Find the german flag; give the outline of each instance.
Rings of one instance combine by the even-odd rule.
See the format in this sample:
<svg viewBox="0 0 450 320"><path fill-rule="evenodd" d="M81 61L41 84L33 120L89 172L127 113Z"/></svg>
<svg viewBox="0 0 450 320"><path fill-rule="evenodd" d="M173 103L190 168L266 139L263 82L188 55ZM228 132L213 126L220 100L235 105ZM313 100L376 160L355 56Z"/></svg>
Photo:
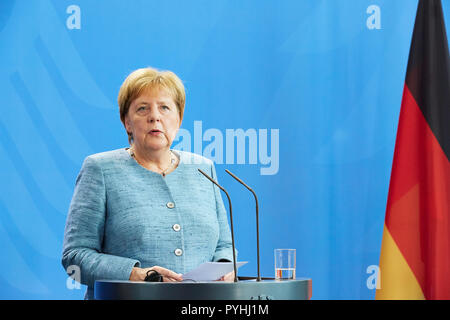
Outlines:
<svg viewBox="0 0 450 320"><path fill-rule="evenodd" d="M450 299L450 113L450 65L449 52L442 9L441 0L420 0L418 6L409 57L399 120L387 205L380 259L379 288L376 292L376 299Z"/></svg>

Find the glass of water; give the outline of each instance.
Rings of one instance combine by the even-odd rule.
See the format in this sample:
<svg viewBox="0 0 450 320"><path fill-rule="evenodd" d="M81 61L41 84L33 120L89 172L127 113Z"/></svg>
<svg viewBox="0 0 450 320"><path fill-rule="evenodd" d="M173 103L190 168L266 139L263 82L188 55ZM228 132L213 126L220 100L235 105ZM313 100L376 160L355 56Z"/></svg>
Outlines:
<svg viewBox="0 0 450 320"><path fill-rule="evenodd" d="M296 278L295 274L296 270L296 249L274 249L275 265L275 280L292 280Z"/></svg>

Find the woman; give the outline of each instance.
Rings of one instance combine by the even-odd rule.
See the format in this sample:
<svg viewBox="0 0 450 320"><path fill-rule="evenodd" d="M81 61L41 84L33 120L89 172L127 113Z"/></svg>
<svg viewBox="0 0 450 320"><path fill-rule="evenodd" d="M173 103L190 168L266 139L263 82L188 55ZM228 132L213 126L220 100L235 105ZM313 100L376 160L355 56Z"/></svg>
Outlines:
<svg viewBox="0 0 450 320"><path fill-rule="evenodd" d="M63 248L62 263L66 270L71 264L80 267L82 283L88 286L86 298L92 299L95 280L108 279L142 281L149 270L155 270L163 276L163 281L181 281L184 273L207 261L232 261L231 238L226 213L219 189L201 175L197 169L201 169L217 179L213 162L205 158L186 152L171 150L170 147L182 122L185 103L185 91L181 81L173 72L144 68L132 72L121 86L118 98L120 117L128 135L130 147L92 155L87 157L78 176L67 220ZM235 274L231 273L220 280L232 281Z"/></svg>

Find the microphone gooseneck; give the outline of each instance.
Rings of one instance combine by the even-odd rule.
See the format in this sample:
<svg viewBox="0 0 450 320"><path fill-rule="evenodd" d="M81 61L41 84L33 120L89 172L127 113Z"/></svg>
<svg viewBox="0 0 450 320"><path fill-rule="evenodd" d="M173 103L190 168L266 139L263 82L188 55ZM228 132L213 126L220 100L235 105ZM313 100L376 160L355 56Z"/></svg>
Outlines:
<svg viewBox="0 0 450 320"><path fill-rule="evenodd" d="M228 199L230 212L230 222L232 241L233 258L234 276L234 282L238 282L237 274L236 259L235 250L234 233L233 224L232 209L231 200L227 191L215 181L208 175L200 169L197 170L201 173L209 180L223 191L226 195Z"/></svg>
<svg viewBox="0 0 450 320"><path fill-rule="evenodd" d="M261 281L260 266L260 257L259 236L259 215L258 200L256 194L253 190L252 188L251 188L240 179L232 173L229 170L225 169L226 172L243 185L250 191L251 191L255 199L256 203L256 220L257 240L257 272L258 276L257 277L257 281Z"/></svg>

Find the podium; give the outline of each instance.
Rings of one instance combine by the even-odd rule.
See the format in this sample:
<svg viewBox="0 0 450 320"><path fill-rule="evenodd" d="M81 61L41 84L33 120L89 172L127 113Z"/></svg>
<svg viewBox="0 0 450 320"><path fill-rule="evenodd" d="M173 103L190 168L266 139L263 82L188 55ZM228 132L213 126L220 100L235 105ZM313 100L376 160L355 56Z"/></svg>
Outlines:
<svg viewBox="0 0 450 320"><path fill-rule="evenodd" d="M294 280L264 280L258 282L254 280L248 280L236 282L175 282L171 283L163 282L147 282L108 280L96 280L94 288L94 297L98 300L306 300L311 298L312 292L312 279L301 278Z"/></svg>

